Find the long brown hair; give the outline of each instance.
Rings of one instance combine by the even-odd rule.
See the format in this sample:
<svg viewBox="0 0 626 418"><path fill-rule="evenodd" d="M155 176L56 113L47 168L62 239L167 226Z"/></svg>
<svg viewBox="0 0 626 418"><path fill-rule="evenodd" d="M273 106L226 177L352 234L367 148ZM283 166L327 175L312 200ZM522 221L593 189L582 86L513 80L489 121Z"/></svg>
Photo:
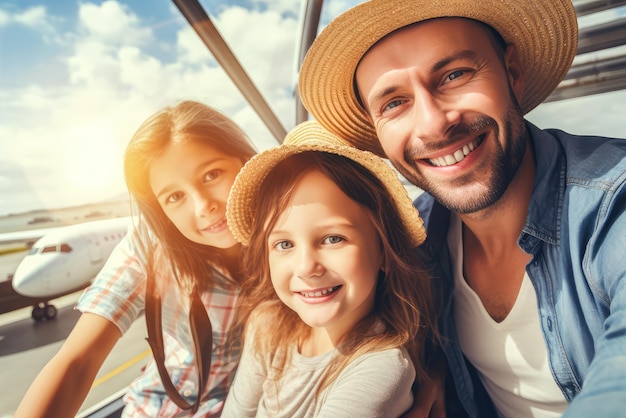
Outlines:
<svg viewBox="0 0 626 418"><path fill-rule="evenodd" d="M256 153L243 131L227 117L218 111L204 104L193 101L183 101L175 105L163 108L144 121L134 134L127 146L124 157L124 170L127 187L137 205L139 213L159 243L158 247L147 245L145 249L149 257L148 274L154 274L154 266L158 258L162 257L172 264L175 278L186 295L197 285L212 285L213 274L210 265L225 266L220 249L196 243L186 238L165 215L150 186L149 173L151 165L156 158L160 157L166 148L172 143L201 142L209 145L225 153L238 158L244 163ZM237 272L230 271L234 276L238 276ZM144 226L140 221L138 227Z"/></svg>
<svg viewBox="0 0 626 418"><path fill-rule="evenodd" d="M431 280L412 247L410 238L401 225L399 214L387 190L374 174L350 159L330 153L307 151L288 157L274 168L260 186L249 247L244 250L244 268L249 277L243 287L245 308L241 311L246 317L259 315L264 320L271 320L272 327L256 333L255 341L247 341L246 344L255 344L254 350L261 356L270 356L270 364L277 369L278 378L289 361L284 355L289 347L305 338L311 329L297 314L281 302L274 291L270 278L268 256L268 238L280 215L288 205L298 182L308 172L316 170L329 178L349 197L364 209L377 233L384 259L377 286L374 311L345 336L338 347L339 355L335 357L329 366L319 391L327 387L355 357L368 352L404 346L412 357L418 376L424 377L423 358L426 341L436 334L434 301Z"/></svg>

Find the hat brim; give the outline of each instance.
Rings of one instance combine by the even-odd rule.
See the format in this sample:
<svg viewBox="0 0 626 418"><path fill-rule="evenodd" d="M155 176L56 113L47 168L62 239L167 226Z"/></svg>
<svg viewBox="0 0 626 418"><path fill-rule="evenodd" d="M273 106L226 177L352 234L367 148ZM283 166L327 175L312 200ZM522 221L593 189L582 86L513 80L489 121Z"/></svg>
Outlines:
<svg viewBox="0 0 626 418"><path fill-rule="evenodd" d="M247 162L237 176L232 187L228 198L226 215L229 228L236 240L246 246L249 245L252 225L260 186L271 170L282 161L292 155L308 151L314 151L330 153L340 155L353 160L367 169L381 181L394 201L401 219L403 226L410 236L413 245L418 246L425 240L426 234L423 222L406 189L398 177L397 173L381 158L369 152L357 149L339 139L323 128L317 122L309 121L299 125L290 132L285 139L283 145L266 150L256 155Z"/></svg>
<svg viewBox="0 0 626 418"><path fill-rule="evenodd" d="M308 51L301 68L298 86L304 107L327 129L357 146L380 155L384 155L372 126L365 111L358 102L354 90L354 75L358 64L367 51L382 38L394 31L417 22L440 17L464 17L484 22L499 32L505 41L516 44L524 70L525 88L520 105L523 112L527 113L547 98L565 76L571 65L577 49L577 19L571 0L448 0L444 1L372 0L355 6L337 17L321 32Z"/></svg>

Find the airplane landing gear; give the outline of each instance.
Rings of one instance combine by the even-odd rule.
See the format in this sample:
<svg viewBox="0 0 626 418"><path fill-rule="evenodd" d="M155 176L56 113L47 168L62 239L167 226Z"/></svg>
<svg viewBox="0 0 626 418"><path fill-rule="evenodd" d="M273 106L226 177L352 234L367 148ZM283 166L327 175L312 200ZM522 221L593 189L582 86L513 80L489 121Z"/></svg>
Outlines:
<svg viewBox="0 0 626 418"><path fill-rule="evenodd" d="M55 319L57 315L57 308L53 305L49 304L46 302L40 302L34 306L31 315L32 319L39 322L45 319L50 320Z"/></svg>

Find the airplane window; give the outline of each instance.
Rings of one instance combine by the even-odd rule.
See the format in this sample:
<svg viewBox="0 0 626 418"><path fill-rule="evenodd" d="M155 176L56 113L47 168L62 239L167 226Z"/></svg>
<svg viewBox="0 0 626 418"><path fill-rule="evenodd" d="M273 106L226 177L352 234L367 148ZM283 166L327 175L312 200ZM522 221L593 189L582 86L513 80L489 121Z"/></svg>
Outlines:
<svg viewBox="0 0 626 418"><path fill-rule="evenodd" d="M72 247L68 244L66 243L64 243L60 245L60 251L63 253L68 253L72 251Z"/></svg>
<svg viewBox="0 0 626 418"><path fill-rule="evenodd" d="M33 255L37 253L38 253L41 248L39 247L33 247L28 251L28 255Z"/></svg>
<svg viewBox="0 0 626 418"><path fill-rule="evenodd" d="M55 252L57 251L57 247L55 246L47 246L42 249L42 253Z"/></svg>

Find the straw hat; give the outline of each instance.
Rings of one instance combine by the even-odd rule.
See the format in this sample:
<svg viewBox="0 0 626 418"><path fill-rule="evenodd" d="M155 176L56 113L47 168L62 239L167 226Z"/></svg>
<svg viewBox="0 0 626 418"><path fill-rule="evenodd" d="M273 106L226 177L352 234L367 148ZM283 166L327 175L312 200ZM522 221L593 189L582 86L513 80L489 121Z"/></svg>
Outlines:
<svg viewBox="0 0 626 418"><path fill-rule="evenodd" d="M335 18L320 34L310 48L303 62L299 78L299 90L304 106L324 127L360 148L384 155L373 128L364 109L358 103L354 90L354 75L358 64L365 53L378 41L393 31L414 23L438 17L464 17L484 22L499 32L506 42L517 45L525 73L525 91L520 103L523 112L527 113L543 101L557 86L569 69L577 49L577 22L572 0L371 0L358 5Z"/></svg>
<svg viewBox="0 0 626 418"><path fill-rule="evenodd" d="M237 176L232 187L228 198L226 215L229 227L235 239L247 246L250 241L251 228L260 185L272 169L281 161L292 155L307 151L318 151L340 155L348 158L356 162L368 170L378 178L387 189L394 202L402 221L402 226L410 235L413 245L418 246L425 240L426 234L423 223L406 190L395 172L384 160L369 152L356 149L333 135L316 122L310 121L300 124L288 133L282 145L267 150L258 154L248 161Z"/></svg>

